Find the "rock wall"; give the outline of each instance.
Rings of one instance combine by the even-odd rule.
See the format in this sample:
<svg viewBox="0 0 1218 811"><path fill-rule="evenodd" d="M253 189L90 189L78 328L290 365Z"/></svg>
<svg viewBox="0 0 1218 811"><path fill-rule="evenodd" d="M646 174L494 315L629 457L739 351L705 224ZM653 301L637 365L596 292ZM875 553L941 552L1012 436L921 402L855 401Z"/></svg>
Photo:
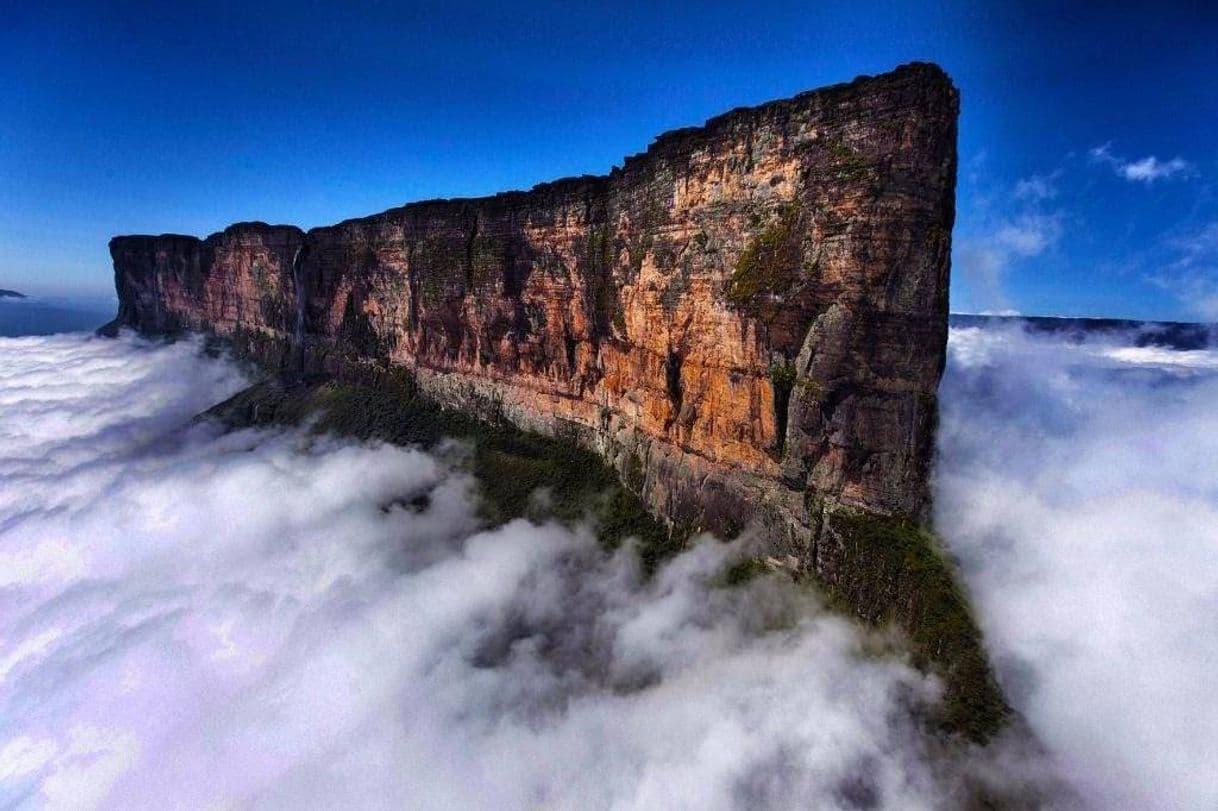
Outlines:
<svg viewBox="0 0 1218 811"><path fill-rule="evenodd" d="M120 309L114 325L154 335L196 330L227 338L243 353L278 371L348 375L393 365L410 369L423 389L442 402L551 434L566 434L599 452L660 516L678 526L732 532L753 520L776 553L793 554L832 580L842 557L823 547L834 536L822 524L841 505L912 518L925 515L939 380L945 359L950 238L954 215L958 94L938 67L914 63L885 74L722 115L699 127L668 132L605 176L568 179L485 198L423 202L313 230L244 222L202 240L181 236L124 236L111 241Z"/></svg>

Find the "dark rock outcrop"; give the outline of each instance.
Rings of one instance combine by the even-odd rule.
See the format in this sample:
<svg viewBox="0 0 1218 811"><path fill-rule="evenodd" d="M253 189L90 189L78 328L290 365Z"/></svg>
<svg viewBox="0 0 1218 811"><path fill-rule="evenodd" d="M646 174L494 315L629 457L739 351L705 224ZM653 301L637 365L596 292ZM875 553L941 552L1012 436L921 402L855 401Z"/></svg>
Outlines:
<svg viewBox="0 0 1218 811"><path fill-rule="evenodd" d="M721 115L698 127L669 132L606 176L573 178L485 198L427 201L305 232L293 227L243 222L205 239L173 235L116 237L110 244L121 308L113 325L153 334L200 331L226 338L243 354L279 371L367 378L370 368L405 368L422 391L441 404L576 441L603 457L656 514L676 527L731 533L753 525L771 555L793 557L853 603L870 618L894 617L912 627L931 603L910 594L898 571L884 584L860 583L858 566L867 559L846 519L863 514L913 524L926 514L938 384L945 358L950 241L954 215L958 95L947 76L934 65L911 64L896 71Z"/></svg>

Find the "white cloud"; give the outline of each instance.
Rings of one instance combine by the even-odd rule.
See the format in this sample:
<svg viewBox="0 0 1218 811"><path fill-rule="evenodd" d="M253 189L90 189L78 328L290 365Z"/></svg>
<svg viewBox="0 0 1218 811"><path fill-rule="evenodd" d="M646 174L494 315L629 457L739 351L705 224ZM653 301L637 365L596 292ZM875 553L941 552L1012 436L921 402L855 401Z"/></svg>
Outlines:
<svg viewBox="0 0 1218 811"><path fill-rule="evenodd" d="M1062 235L1062 216L1061 212L1045 213L1030 207L1020 214L993 222L983 235L962 238L957 245L953 267L967 280L971 307L987 311L1014 311L1005 289L1005 277L1012 265L1019 261L1041 255L1058 243Z"/></svg>
<svg viewBox="0 0 1218 811"><path fill-rule="evenodd" d="M775 576L735 590L712 585L734 547L705 541L644 583L631 554L605 555L587 532L517 521L491 531L479 530L467 478L440 453L315 439L294 431L221 433L208 424L181 428L190 415L243 384L230 365L200 358L191 344L162 347L72 337L0 344L0 569L0 651L7 656L0 697L0 805L87 808L803 808L935 808L951 804L955 785L932 775L927 744L909 717L908 707L934 699L937 684L893 657L875 655L855 627L821 610L812 593ZM968 767L993 780L1044 772L1046 764L1022 759ZM422 492L431 499L421 512L399 506Z"/></svg>
<svg viewBox="0 0 1218 811"><path fill-rule="evenodd" d="M1214 323L1218 322L1218 267L1210 269L1198 269L1194 271L1182 273L1178 272L1150 277L1153 283L1167 290L1174 296L1197 318L1205 322Z"/></svg>
<svg viewBox="0 0 1218 811"><path fill-rule="evenodd" d="M1130 181L1150 184L1157 180L1175 177L1187 177L1193 175L1196 167L1178 156L1167 160L1161 160L1154 155L1134 160L1127 159L1113 154L1109 143L1091 149L1089 153L1093 162L1109 165L1118 176Z"/></svg>
<svg viewBox="0 0 1218 811"><path fill-rule="evenodd" d="M1009 302L1003 283L1003 275L1007 259L1005 254L982 242L973 240L962 240L955 246L954 269L966 279L971 289L971 298L975 301L980 301L995 309L1010 309Z"/></svg>
<svg viewBox="0 0 1218 811"><path fill-rule="evenodd" d="M1055 181L1060 172L1056 171L1050 175L1035 174L1029 177L1017 181L1014 191L1015 199L1038 202L1054 198L1057 194Z"/></svg>
<svg viewBox="0 0 1218 811"><path fill-rule="evenodd" d="M1212 620L1218 608L1218 403L1218 351L1179 352L1133 345L1135 341L1074 343L1055 337L1028 337L1020 331L952 330L948 371L944 383L937 488L937 524L964 565L983 625L1010 694L1071 779L1096 808L1218 808L1218 709L1210 685L1218 651Z"/></svg>
<svg viewBox="0 0 1218 811"><path fill-rule="evenodd" d="M1035 213L1025 213L1014 220L1004 223L998 229L994 239L998 246L1011 254L1022 257L1033 257L1041 254L1060 238L1061 230L1060 216Z"/></svg>
<svg viewBox="0 0 1218 811"><path fill-rule="evenodd" d="M932 699L936 684L895 659L867 654L859 632L778 577L730 591L710 583L734 547L703 542L645 584L629 555L606 556L586 532L519 521L491 531L478 529L467 478L442 453L320 440L291 431L221 434L206 424L182 428L192 414L244 384L233 366L201 358L190 343L156 347L73 337L0 344L0 626L0 807L252 807L933 808L958 806L957 785L933 776L926 743L908 722L907 703ZM1218 710L1207 690L1218 642L1209 625L1218 605L1218 473L1218 352L1171 353L1162 349L955 329L951 338L937 479L938 525L963 563L988 639L1011 695L1093 808L1215 807L1218 798ZM1016 782L1048 771L1045 762L999 749L966 767L971 775ZM425 491L431 502L421 512L396 506Z"/></svg>
<svg viewBox="0 0 1218 811"><path fill-rule="evenodd" d="M1133 161L1121 167L1121 172L1127 180L1149 182L1187 172L1191 169L1191 164L1178 157L1163 162L1152 155L1139 160Z"/></svg>

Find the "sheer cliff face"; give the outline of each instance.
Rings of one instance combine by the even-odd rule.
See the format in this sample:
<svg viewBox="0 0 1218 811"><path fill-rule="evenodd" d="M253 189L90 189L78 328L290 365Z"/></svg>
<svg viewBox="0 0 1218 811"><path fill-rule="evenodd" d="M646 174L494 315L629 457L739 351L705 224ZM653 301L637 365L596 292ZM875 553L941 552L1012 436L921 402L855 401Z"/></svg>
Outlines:
<svg viewBox="0 0 1218 811"><path fill-rule="evenodd" d="M919 515L925 509L939 377L944 363L950 236L953 221L958 97L948 78L934 66L911 64L894 72L719 116L702 127L671 132L606 176L572 179L487 198L420 203L305 233L293 227L239 224L203 240L180 236L118 237L111 244L120 303L117 325L155 334L194 329L230 338L241 351L276 369L353 375L388 364L406 367L437 400L546 432L567 434L600 452L661 516L678 524L729 531L756 517L774 545L822 569L834 567L832 556L817 558L825 512L843 503L881 513Z"/></svg>

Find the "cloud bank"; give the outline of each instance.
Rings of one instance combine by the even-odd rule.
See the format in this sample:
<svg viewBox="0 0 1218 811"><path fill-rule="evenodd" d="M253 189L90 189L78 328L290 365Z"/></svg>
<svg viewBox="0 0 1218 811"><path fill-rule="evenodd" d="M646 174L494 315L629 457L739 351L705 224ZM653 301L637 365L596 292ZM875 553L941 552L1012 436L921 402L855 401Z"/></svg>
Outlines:
<svg viewBox="0 0 1218 811"><path fill-rule="evenodd" d="M953 329L948 371L942 392L941 454L937 488L937 524L963 563L987 637L1010 695L1076 787L1096 808L1218 808L1218 705L1211 686L1218 657L1218 448L1218 351L1179 352L1122 343L1069 343L1051 336L1031 337L1016 330Z"/></svg>
<svg viewBox="0 0 1218 811"><path fill-rule="evenodd" d="M935 699L937 686L819 605L814 595L775 575L732 590L716 584L734 546L707 540L644 582L627 552L608 556L584 531L520 521L482 530L457 446L427 452L314 437L295 431L221 432L190 417L247 382L231 363L202 356L197 345L59 337L0 342L0 805L36 808L951 808L962 798L908 717L907 706ZM1054 807L1207 808L1218 802L1218 708L1207 690L1218 648L1211 626L1218 604L1218 413L1218 355L962 328L952 332L937 483L939 527L962 561L1005 686L1081 797L1056 795ZM1021 781L1050 769L1046 762L1001 748L970 766L972 780Z"/></svg>
<svg viewBox="0 0 1218 811"><path fill-rule="evenodd" d="M470 480L454 465L455 447L437 453L308 437L296 431L222 433L205 423L182 428L193 413L244 385L239 373L184 342L168 347L68 337L3 342L0 354L0 804L45 808L803 808L934 808L950 803L904 707L936 697L938 685L875 647L851 625L821 610L813 595L775 575L732 590L715 584L732 546L702 542L644 583L629 553L606 555L586 532L519 521L488 531L476 524Z"/></svg>

